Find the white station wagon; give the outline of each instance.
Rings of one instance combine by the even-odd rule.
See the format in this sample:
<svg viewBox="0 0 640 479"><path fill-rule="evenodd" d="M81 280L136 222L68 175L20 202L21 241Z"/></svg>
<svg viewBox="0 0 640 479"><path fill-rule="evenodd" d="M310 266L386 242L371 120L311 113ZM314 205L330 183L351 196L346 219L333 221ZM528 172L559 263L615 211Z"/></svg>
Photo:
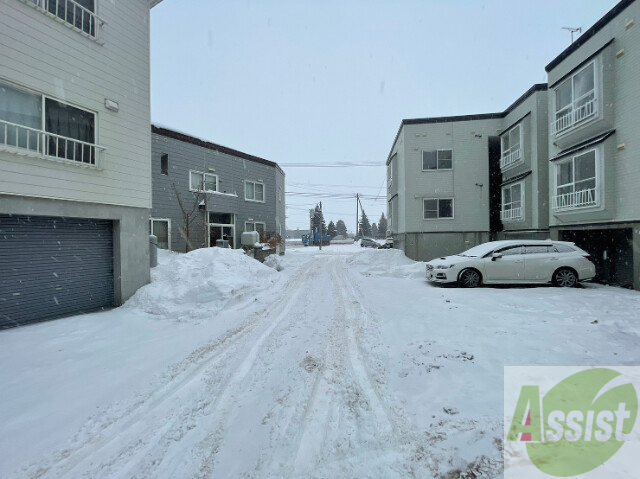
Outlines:
<svg viewBox="0 0 640 479"><path fill-rule="evenodd" d="M485 284L544 284L551 283L556 286L565 287L574 287L581 281L592 279L596 272L590 255L570 242L543 240L510 240L484 243L457 255L434 259L426 264L426 276L429 281L440 283L457 283L462 287L472 288Z"/></svg>

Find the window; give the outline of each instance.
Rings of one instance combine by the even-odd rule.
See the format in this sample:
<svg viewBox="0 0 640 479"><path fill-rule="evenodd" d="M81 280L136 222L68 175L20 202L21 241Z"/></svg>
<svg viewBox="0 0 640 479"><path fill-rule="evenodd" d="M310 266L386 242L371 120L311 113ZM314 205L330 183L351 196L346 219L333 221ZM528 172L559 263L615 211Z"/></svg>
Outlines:
<svg viewBox="0 0 640 479"><path fill-rule="evenodd" d="M425 220L430 219L453 219L453 199L423 199L423 217Z"/></svg>
<svg viewBox="0 0 640 479"><path fill-rule="evenodd" d="M553 205L554 209L568 209L580 207L597 205L598 197L597 187L598 183L596 150L591 150L587 152L556 164L556 193L553 198Z"/></svg>
<svg viewBox="0 0 640 479"><path fill-rule="evenodd" d="M435 151L422 151L422 171L433 170L448 170L452 169L452 149L439 149Z"/></svg>
<svg viewBox="0 0 640 479"><path fill-rule="evenodd" d="M559 134L572 128L582 122L593 116L597 113L597 103L595 73L595 61L591 63L566 80L555 89L555 119L552 125L553 133Z"/></svg>
<svg viewBox="0 0 640 479"><path fill-rule="evenodd" d="M94 113L70 105L45 96L24 91L5 85L0 85L0 146L26 150L45 156L64 159L87 165L96 165L99 148L96 144L96 117Z"/></svg>
<svg viewBox="0 0 640 479"><path fill-rule="evenodd" d="M551 253L555 253L556 251L555 247L550 245L537 245L533 246L529 245L530 246L525 246L525 254L536 254Z"/></svg>
<svg viewBox="0 0 640 479"><path fill-rule="evenodd" d="M263 235L266 229L266 224L263 222L245 222L245 231L249 232L252 231L257 231L260 235L261 236Z"/></svg>
<svg viewBox="0 0 640 479"><path fill-rule="evenodd" d="M245 181L245 200L252 201L260 202L264 202L264 186L262 183L251 181Z"/></svg>
<svg viewBox="0 0 640 479"><path fill-rule="evenodd" d="M191 170L190 173L190 179L189 188L191 191L204 192L216 192L217 190L218 177L214 174L195 171Z"/></svg>
<svg viewBox="0 0 640 479"><path fill-rule="evenodd" d="M168 165L168 154L162 154L161 157L161 174L164 175L168 175L169 168Z"/></svg>
<svg viewBox="0 0 640 479"><path fill-rule="evenodd" d="M397 158L397 154L394 154L391 158L388 166L387 167L387 178L388 188L392 187L393 181L393 172L394 162ZM424 156L424 151L423 153L423 158Z"/></svg>
<svg viewBox="0 0 640 479"><path fill-rule="evenodd" d="M521 129L520 125L517 125L512 128L501 137L501 159L500 164L501 168L506 168L516 163L521 160Z"/></svg>
<svg viewBox="0 0 640 479"><path fill-rule="evenodd" d="M278 200L281 204L282 202L282 188L280 187L278 187L277 192L278 196Z"/></svg>
<svg viewBox="0 0 640 479"><path fill-rule="evenodd" d="M60 19L65 22L69 26L92 37L96 37L96 25L95 0L28 0L29 2L50 15Z"/></svg>
<svg viewBox="0 0 640 479"><path fill-rule="evenodd" d="M519 246L514 246L508 247L504 249L496 251L497 253L501 253L504 256L518 255L522 254L522 246L518 245Z"/></svg>
<svg viewBox="0 0 640 479"><path fill-rule="evenodd" d="M524 193L524 183L517 183L512 185L507 186L502 188L502 199L501 220L506 221L517 219L522 219L524 215L523 207Z"/></svg>
<svg viewBox="0 0 640 479"><path fill-rule="evenodd" d="M150 218L150 234L157 236L157 247L161 249L170 249L170 219L160 219Z"/></svg>
<svg viewBox="0 0 640 479"><path fill-rule="evenodd" d="M388 228L391 228L393 225L393 220L394 216L393 211L393 200L392 200L388 202L388 213L387 217L388 221Z"/></svg>

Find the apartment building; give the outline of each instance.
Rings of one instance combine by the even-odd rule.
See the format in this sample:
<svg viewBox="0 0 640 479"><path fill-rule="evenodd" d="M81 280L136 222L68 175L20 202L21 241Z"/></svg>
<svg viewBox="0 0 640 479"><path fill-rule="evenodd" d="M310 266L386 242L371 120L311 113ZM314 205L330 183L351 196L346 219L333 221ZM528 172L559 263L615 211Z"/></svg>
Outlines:
<svg viewBox="0 0 640 479"><path fill-rule="evenodd" d="M581 36L546 67L549 83L549 123L550 230L553 238L572 241L591 253L597 266L597 279L604 282L640 289L640 80L640 28L636 24L640 19L640 2L632 0L621 2Z"/></svg>
<svg viewBox="0 0 640 479"><path fill-rule="evenodd" d="M163 127L152 125L152 165L153 203L150 220L150 231L157 236L159 247L181 252L204 247L216 246L216 240L226 240L232 248L240 248L240 238L243 231L258 231L263 238L275 233L284 238L285 226L285 174L277 163ZM284 240L279 247L279 253L284 253Z"/></svg>
<svg viewBox="0 0 640 479"><path fill-rule="evenodd" d="M495 238L548 237L547 158L547 84L539 84L532 87L503 112L474 115L403 120L387 160L388 206L389 229L396 246L412 259L425 260L456 253Z"/></svg>
<svg viewBox="0 0 640 479"><path fill-rule="evenodd" d="M149 60L149 9L159 1L47 0L0 0L0 239L0 328L120 305L149 280L148 229L148 211L151 206Z"/></svg>

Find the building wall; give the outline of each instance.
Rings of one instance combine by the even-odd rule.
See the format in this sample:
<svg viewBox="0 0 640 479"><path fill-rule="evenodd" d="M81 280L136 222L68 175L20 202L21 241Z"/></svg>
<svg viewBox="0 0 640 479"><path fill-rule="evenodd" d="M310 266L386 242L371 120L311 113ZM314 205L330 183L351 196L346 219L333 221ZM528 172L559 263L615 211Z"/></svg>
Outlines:
<svg viewBox="0 0 640 479"><path fill-rule="evenodd" d="M176 195L176 191L180 196L186 209L191 209L196 201L194 194L189 191L189 170L217 174L219 192L207 195L206 202L207 211L214 212L235 214L235 247L239 246L241 234L244 230L246 221L265 222L266 231L277 232L277 221L281 221L284 233L284 175L276 172L276 168L222 152L154 133L152 139L153 204L150 216L154 218L171 220L171 250L184 252L186 248L185 222ZM205 209L197 209L189 234L191 248L195 249L206 246ZM265 203L245 200L244 180L262 181L264 185ZM168 175L161 174L161 158L163 154L168 154ZM283 193L282 204L277 199L277 185L282 187Z"/></svg>
<svg viewBox="0 0 640 479"><path fill-rule="evenodd" d="M106 148L102 169L87 167L0 151L0 193L143 208L151 207L150 154L149 45L149 4L145 1L116 2L98 1L98 13L107 23L99 29L99 42L81 34L25 2L14 0L0 0L0 82L47 96L96 113L97 143ZM113 112L105 108L105 98L119 102L119 112Z"/></svg>

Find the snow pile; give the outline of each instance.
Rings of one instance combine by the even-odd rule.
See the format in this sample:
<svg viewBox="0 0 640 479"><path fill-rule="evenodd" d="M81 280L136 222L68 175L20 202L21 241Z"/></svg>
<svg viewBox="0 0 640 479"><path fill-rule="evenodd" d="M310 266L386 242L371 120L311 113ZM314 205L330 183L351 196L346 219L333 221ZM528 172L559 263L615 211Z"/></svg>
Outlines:
<svg viewBox="0 0 640 479"><path fill-rule="evenodd" d="M148 313L180 321L192 319L203 319L212 318L231 299L250 291L255 292L271 286L275 280L275 271L246 255L240 250L221 248L203 248L184 254L162 252L159 256L159 265L151 270L151 283L142 288L126 303L125 307L140 309Z"/></svg>
<svg viewBox="0 0 640 479"><path fill-rule="evenodd" d="M353 267L362 274L366 276L382 276L417 279L425 277L425 263L421 262L416 262L406 257L401 250L393 249L367 249L352 255L345 260L347 264Z"/></svg>

